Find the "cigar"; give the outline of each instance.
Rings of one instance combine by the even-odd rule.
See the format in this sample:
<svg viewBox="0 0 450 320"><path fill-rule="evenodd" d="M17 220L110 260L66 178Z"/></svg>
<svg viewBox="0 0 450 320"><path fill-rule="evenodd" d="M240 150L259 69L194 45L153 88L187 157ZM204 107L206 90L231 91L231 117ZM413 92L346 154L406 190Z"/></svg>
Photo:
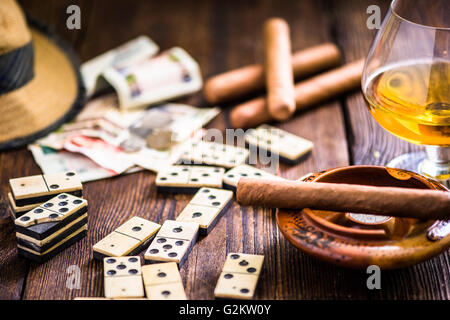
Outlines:
<svg viewBox="0 0 450 320"><path fill-rule="evenodd" d="M330 99L360 86L364 62L362 59L321 74L307 80L297 83L294 88L295 92L296 109L297 111ZM230 119L231 125L235 128L248 128L255 127L260 124L269 122L273 120L268 111L265 97L259 97L234 107L230 113Z"/></svg>
<svg viewBox="0 0 450 320"><path fill-rule="evenodd" d="M265 85L264 68L262 64L254 64L217 75L207 80L204 86L204 95L206 100L212 104L217 104L233 100L259 90L263 89ZM336 45L329 43L316 46L295 52L292 57L292 63L293 73L295 77L304 77L335 66L340 62L340 52Z"/></svg>
<svg viewBox="0 0 450 320"><path fill-rule="evenodd" d="M265 206L274 208L297 209L308 208L312 209L356 213L362 213L387 216L433 220L445 219L450 217L450 193L442 191L389 187L379 187L359 185L312 182L265 180L259 179L241 178L238 183L236 196L239 203L243 205Z"/></svg>
<svg viewBox="0 0 450 320"><path fill-rule="evenodd" d="M294 83L291 54L291 47L289 31L289 26L285 20L278 18L274 18L267 20L264 26L265 58L265 74L267 94L267 106L269 114L275 119L280 121L288 119L295 111L296 107L294 93Z"/></svg>

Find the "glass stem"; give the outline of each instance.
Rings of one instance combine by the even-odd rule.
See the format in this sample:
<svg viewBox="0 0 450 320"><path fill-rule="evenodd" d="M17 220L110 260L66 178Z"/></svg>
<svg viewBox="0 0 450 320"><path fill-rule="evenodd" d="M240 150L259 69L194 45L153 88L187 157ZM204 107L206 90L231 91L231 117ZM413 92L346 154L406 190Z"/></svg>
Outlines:
<svg viewBox="0 0 450 320"><path fill-rule="evenodd" d="M426 146L426 152L427 158L420 164L419 169L420 173L424 174L433 178L437 180L448 180L450 177L450 147Z"/></svg>

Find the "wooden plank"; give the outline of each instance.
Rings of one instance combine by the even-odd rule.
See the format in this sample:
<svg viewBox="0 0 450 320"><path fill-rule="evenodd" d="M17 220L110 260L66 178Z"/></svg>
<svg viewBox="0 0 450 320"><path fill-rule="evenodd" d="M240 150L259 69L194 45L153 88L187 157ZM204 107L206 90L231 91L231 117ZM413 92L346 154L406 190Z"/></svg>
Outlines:
<svg viewBox="0 0 450 320"><path fill-rule="evenodd" d="M403 153L420 150L422 148L399 139L390 134L379 126L369 113L361 93L357 93L345 100L349 117L351 141L350 147L353 155L353 164L370 164L385 165L387 161ZM382 273L382 290L371 290L369 297L376 299L450 299L450 274L449 253L448 251L433 259L410 268ZM338 42L344 51L346 59L350 61L363 57L367 54L372 40L375 34L375 30L370 30L365 26L368 15L364 14L368 6L374 4L379 5L383 15L387 12L389 1L359 0L350 0L348 1L330 1L330 11L333 16L336 35Z"/></svg>

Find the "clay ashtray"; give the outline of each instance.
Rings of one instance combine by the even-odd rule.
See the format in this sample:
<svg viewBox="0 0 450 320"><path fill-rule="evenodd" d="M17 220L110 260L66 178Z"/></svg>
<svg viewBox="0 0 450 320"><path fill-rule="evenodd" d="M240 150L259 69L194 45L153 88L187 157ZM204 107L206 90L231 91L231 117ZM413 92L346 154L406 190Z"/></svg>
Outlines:
<svg viewBox="0 0 450 320"><path fill-rule="evenodd" d="M277 210L277 224L283 234L291 244L303 251L322 260L346 267L361 269L365 269L370 265L377 265L383 269L392 269L410 266L431 258L447 250L450 246L450 221L422 220L340 212L313 210L306 208L302 210ZM315 183L325 182L397 187L431 189L449 191L444 186L435 181L408 171L376 166L349 166L330 170L308 176L303 180Z"/></svg>

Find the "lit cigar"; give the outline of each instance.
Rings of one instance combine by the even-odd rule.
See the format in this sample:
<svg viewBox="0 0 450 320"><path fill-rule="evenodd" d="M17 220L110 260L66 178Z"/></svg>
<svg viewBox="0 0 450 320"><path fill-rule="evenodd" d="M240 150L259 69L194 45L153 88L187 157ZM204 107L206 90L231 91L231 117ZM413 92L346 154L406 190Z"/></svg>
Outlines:
<svg viewBox="0 0 450 320"><path fill-rule="evenodd" d="M289 27L286 21L279 18L272 18L267 21L264 26L265 58L265 74L267 94L267 106L269 114L275 119L280 121L288 119L295 111L294 82L291 57L291 46L289 32Z"/></svg>
<svg viewBox="0 0 450 320"><path fill-rule="evenodd" d="M217 104L235 99L264 88L265 84L264 69L263 64L254 64L217 75L207 80L204 86L204 95L206 100L212 104ZM304 77L335 66L340 62L340 53L338 48L331 42L295 52L292 57L292 63L293 73L295 77Z"/></svg>
<svg viewBox="0 0 450 320"><path fill-rule="evenodd" d="M236 198L241 205L248 205L295 209L305 208L343 212L360 213L388 216L438 220L450 217L450 192L417 189L388 187L379 187L359 185L289 181L281 181L257 179L242 178L238 181Z"/></svg>
<svg viewBox="0 0 450 320"><path fill-rule="evenodd" d="M361 86L361 78L364 62L362 59L357 61L321 74L310 79L297 83L294 88L295 92L296 110L300 110L327 100L346 92ZM231 123L234 128L248 128L255 127L260 124L269 122L273 120L268 111L265 97L260 97L241 104L234 107L230 114L230 119Z"/></svg>

